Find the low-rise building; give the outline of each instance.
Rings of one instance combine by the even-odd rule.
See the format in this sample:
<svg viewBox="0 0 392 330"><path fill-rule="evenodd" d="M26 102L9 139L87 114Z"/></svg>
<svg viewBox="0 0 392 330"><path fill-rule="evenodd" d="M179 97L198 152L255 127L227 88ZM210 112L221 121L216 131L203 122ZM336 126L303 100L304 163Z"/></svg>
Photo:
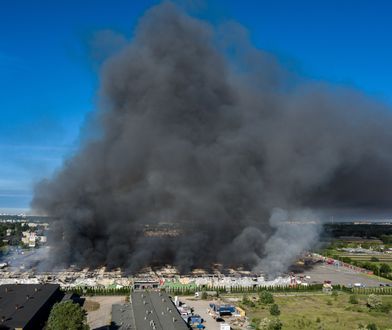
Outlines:
<svg viewBox="0 0 392 330"><path fill-rule="evenodd" d="M60 301L63 295L60 290L60 286L56 284L11 284L7 285L0 285L0 329L21 329L26 330L43 329L45 323L52 307L56 302Z"/></svg>

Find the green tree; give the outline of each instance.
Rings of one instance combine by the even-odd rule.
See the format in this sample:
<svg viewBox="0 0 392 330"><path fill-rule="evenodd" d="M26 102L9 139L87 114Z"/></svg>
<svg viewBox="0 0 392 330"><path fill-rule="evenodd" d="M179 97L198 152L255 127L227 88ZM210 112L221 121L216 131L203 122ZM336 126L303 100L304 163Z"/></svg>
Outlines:
<svg viewBox="0 0 392 330"><path fill-rule="evenodd" d="M378 309L382 304L382 300L380 296L374 294L370 294L368 297L367 302L368 307L372 309Z"/></svg>
<svg viewBox="0 0 392 330"><path fill-rule="evenodd" d="M380 238L383 242L385 244L392 244L392 235L381 235Z"/></svg>
<svg viewBox="0 0 392 330"><path fill-rule="evenodd" d="M349 257L342 257L341 260L342 262L350 264L352 261L353 260Z"/></svg>
<svg viewBox="0 0 392 330"><path fill-rule="evenodd" d="M383 262L380 266L379 270L380 274L384 274L385 275L390 273L391 272L391 268L388 264L384 263Z"/></svg>
<svg viewBox="0 0 392 330"><path fill-rule="evenodd" d="M265 291L261 291L259 295L259 301L263 304L270 304L274 303L274 299L272 294L270 292L263 290Z"/></svg>
<svg viewBox="0 0 392 330"><path fill-rule="evenodd" d="M280 314L279 306L277 304L273 304L272 306L271 304L270 310L270 314L273 316L279 316Z"/></svg>
<svg viewBox="0 0 392 330"><path fill-rule="evenodd" d="M379 260L377 257L373 256L372 256L370 260L373 262L378 262Z"/></svg>
<svg viewBox="0 0 392 330"><path fill-rule="evenodd" d="M78 305L68 301L69 302L56 303L53 307L50 313L46 328L48 330L87 330L90 328L86 323L86 314L84 310Z"/></svg>

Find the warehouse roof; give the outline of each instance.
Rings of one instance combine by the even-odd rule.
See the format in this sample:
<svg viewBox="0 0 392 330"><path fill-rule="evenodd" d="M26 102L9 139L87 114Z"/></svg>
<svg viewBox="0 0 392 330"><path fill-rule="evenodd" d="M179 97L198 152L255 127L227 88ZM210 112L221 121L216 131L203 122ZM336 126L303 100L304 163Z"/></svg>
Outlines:
<svg viewBox="0 0 392 330"><path fill-rule="evenodd" d="M177 309L169 297L165 292L133 292L131 296L134 318L137 330L151 329L154 330L187 330L188 328L185 322L181 317Z"/></svg>
<svg viewBox="0 0 392 330"><path fill-rule="evenodd" d="M60 286L56 284L11 284L9 285L0 285L0 327L19 328L24 328L29 322L40 310L45 304L56 292Z"/></svg>

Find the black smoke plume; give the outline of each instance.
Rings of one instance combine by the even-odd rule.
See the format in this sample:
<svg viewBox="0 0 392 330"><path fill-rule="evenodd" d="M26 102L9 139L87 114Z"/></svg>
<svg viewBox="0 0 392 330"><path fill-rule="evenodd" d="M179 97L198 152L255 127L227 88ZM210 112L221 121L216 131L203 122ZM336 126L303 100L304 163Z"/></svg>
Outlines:
<svg viewBox="0 0 392 330"><path fill-rule="evenodd" d="M298 224L298 220L316 220L322 209L387 209L392 199L392 121L390 109L354 91L302 78L285 70L273 56L251 47L243 30L233 24L217 29L202 21L190 17L169 2L150 9L141 20L131 41L104 62L102 68L98 110L94 119L99 133L84 142L80 148L52 178L37 185L32 205L34 209L52 216L53 263L68 265L120 267L133 271L147 265L174 264L184 271L217 263L227 266L243 266L273 274L284 271L302 250L310 247L317 241L318 227ZM158 235L145 235L149 230L154 234L158 229Z"/></svg>

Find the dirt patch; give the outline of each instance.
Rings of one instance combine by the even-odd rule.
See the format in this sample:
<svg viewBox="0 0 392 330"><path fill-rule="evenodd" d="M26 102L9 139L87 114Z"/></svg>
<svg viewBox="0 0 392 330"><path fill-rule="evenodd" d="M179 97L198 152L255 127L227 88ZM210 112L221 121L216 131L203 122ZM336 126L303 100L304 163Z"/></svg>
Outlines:
<svg viewBox="0 0 392 330"><path fill-rule="evenodd" d="M87 311L85 312L90 312L98 310L100 307L100 303L95 301L90 300L86 300L84 303L83 308Z"/></svg>
<svg viewBox="0 0 392 330"><path fill-rule="evenodd" d="M85 297L85 305L87 304L90 306L99 306L98 309L87 312L87 322L91 329L95 329L99 328L103 329L110 325L111 319L111 312L113 304L120 304L125 302L125 296L95 296L93 297Z"/></svg>

